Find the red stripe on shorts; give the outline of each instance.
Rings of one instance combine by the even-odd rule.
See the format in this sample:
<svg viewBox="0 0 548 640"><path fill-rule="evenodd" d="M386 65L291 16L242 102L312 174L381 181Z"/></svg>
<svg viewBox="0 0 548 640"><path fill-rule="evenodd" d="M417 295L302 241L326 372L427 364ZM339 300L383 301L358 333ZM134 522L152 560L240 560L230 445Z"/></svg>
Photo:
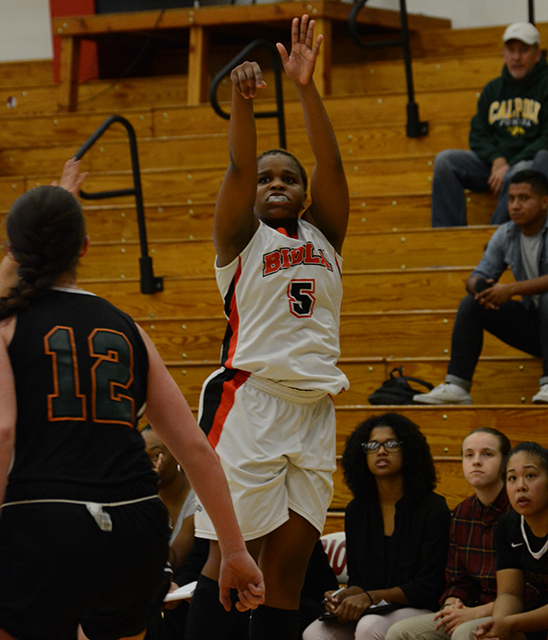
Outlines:
<svg viewBox="0 0 548 640"><path fill-rule="evenodd" d="M224 382L222 392L221 401L217 410L210 430L208 435L208 439L211 445L215 448L219 441L225 421L234 404L234 399L236 391L242 386L249 377L250 373L243 371L238 371L232 380Z"/></svg>

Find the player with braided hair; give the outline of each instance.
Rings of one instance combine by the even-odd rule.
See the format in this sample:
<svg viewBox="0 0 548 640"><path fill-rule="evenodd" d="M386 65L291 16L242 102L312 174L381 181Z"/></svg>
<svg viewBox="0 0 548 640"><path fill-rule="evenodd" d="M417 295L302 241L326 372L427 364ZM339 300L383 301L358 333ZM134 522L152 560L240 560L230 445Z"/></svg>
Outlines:
<svg viewBox="0 0 548 640"><path fill-rule="evenodd" d="M263 576L248 553L238 527L224 475L217 458L152 343L132 319L109 302L77 287L76 266L89 244L81 208L74 196L60 186L41 186L16 199L7 219L9 261L16 267L18 278L0 300L0 640L75 640L79 623L89 640L142 639L149 619L158 611L171 580L166 566L169 537L166 510L157 495L157 480L136 424L143 413L179 462L216 524L223 556L220 601L230 609L229 589L238 589L237 609L255 608L264 598ZM74 172L69 188L78 184L77 163L71 162L68 168ZM5 259L1 270L8 279L13 275Z"/></svg>

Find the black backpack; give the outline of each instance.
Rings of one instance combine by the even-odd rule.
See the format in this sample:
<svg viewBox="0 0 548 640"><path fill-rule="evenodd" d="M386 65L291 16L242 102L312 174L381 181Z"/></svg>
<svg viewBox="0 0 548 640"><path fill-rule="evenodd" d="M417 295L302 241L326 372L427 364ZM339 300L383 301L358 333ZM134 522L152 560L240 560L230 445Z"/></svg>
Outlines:
<svg viewBox="0 0 548 640"><path fill-rule="evenodd" d="M422 385L430 391L435 386L421 379L403 375L403 367L400 366L393 369L390 373L390 377L375 391L368 398L369 403L375 405L393 405L414 404L413 397L418 394L426 392L419 389L415 389L409 385L409 381ZM397 371L400 376L394 376Z"/></svg>

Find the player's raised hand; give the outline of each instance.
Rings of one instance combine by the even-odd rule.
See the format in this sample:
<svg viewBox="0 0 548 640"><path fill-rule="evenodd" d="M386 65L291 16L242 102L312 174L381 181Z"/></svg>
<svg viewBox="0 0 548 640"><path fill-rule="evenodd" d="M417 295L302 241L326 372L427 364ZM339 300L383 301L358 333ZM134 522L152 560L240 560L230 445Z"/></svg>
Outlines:
<svg viewBox="0 0 548 640"><path fill-rule="evenodd" d="M277 48L280 55L287 75L293 82L305 85L311 82L317 56L324 36L319 34L314 42L314 33L315 21L310 19L308 15L304 14L301 18L294 18L292 22L291 39L292 39L291 52L289 55L283 44L277 43Z"/></svg>
<svg viewBox="0 0 548 640"><path fill-rule="evenodd" d="M52 186L59 186L65 189L71 193L76 197L78 197L80 193L80 188L83 181L84 181L88 174L87 172L83 173L80 172L80 161L73 157L71 158L65 163L62 174L61 179L52 183Z"/></svg>
<svg viewBox="0 0 548 640"><path fill-rule="evenodd" d="M262 72L258 63L246 61L239 65L233 69L230 76L234 87L242 97L247 99L255 97L258 89L262 89L267 86L262 77Z"/></svg>

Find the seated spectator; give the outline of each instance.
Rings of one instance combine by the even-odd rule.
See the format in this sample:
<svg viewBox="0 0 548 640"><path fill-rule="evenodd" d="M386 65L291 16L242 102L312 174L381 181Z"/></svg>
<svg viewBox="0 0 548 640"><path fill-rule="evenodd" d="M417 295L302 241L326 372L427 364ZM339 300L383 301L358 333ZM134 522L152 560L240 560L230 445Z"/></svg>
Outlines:
<svg viewBox="0 0 548 640"><path fill-rule="evenodd" d="M142 431L147 454L151 460L155 470L159 476L158 492L168 511L171 531L169 543L170 547L170 563L175 573L176 573L192 547L194 542L194 514L196 510L196 496L183 470L166 446L148 424Z"/></svg>
<svg viewBox="0 0 548 640"><path fill-rule="evenodd" d="M472 404L470 392L473 375L482 350L484 329L506 343L529 354L543 358L543 374L540 380L540 391L532 398L534 403L548 403L548 246L547 241L548 179L541 173L529 170L517 173L512 177L509 192L509 208L511 220L497 229L488 243L482 259L465 284L468 294L460 303L452 333L451 356L445 381L428 393L414 395L413 400L418 403L431 404ZM509 266L516 281L507 284L498 283L499 278ZM522 300L514 300L515 296L521 296Z"/></svg>
<svg viewBox="0 0 548 640"><path fill-rule="evenodd" d="M170 540L170 561L174 571L173 581L171 590L197 580L208 556L209 548L209 540L194 537L194 512L196 508L195 495L183 471L165 445L148 424L142 430L146 451L159 477L158 492L168 511L172 528ZM338 588L338 581L319 540L315 546L309 562L301 595L299 611L301 632L323 612L322 602L324 591ZM173 603L150 622L145 640L184 640L186 619L189 603L183 600ZM231 628L228 640L248 640L249 612L240 612L233 606L227 623ZM79 640L85 640L82 633Z"/></svg>
<svg viewBox="0 0 548 640"><path fill-rule="evenodd" d="M345 521L347 552L348 588L340 593L329 591L325 593L325 609L334 619L314 621L304 632L303 640L335 640L353 638L357 640L382 639L391 625L398 621L436 609L444 586L444 568L446 563L450 514L444 498L434 493L436 475L431 453L425 438L416 425L405 417L393 412L365 420L348 438L342 461L346 481L354 497L347 507ZM374 606L389 603L391 611L380 614L374 613Z"/></svg>
<svg viewBox="0 0 548 640"><path fill-rule="evenodd" d="M452 512L448 561L446 569L446 589L440 601L442 606L440 611L416 617L394 624L387 633L385 640L474 640L474 630L491 615L496 593L496 566L493 536L495 525L500 516L508 510L508 501L502 475L502 464L511 447L508 438L498 430L489 428L478 428L470 433L462 442L462 465L464 477L474 490L474 494L459 504Z"/></svg>
<svg viewBox="0 0 548 640"><path fill-rule="evenodd" d="M535 443L522 442L510 452L506 466L506 487L512 510L501 516L495 531L495 543L497 563L497 596L494 605L491 619L481 624L475 633L479 640L485 638L497 638L501 640L546 640L548 628L548 566L547 562L548 540L548 450ZM527 610L525 597L527 581L539 591L534 607Z"/></svg>
<svg viewBox="0 0 548 640"><path fill-rule="evenodd" d="M469 140L470 150L449 149L438 154L435 159L432 192L432 227L466 226L466 206L464 190L469 189L474 192L490 191L498 195L498 202L490 224L502 224L508 220L508 188L510 179L515 172L527 169L539 170L548 175L548 65L540 50L540 34L531 23L515 23L508 27L503 36L503 67L501 76L488 83L479 98L477 113L472 119Z"/></svg>

